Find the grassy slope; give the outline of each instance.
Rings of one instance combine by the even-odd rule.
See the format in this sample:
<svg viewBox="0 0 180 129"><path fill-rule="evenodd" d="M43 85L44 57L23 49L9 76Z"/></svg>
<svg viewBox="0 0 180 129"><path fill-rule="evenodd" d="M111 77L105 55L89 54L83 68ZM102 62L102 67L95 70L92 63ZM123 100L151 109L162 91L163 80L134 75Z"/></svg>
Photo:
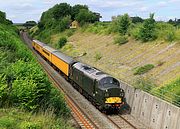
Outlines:
<svg viewBox="0 0 180 129"><path fill-rule="evenodd" d="M78 29L72 36L67 36L69 32L71 30L66 30L65 32L56 34L52 34L45 39L41 37L41 41L47 42L54 47L56 47L60 37L64 36L68 37L68 43L60 50L67 54L76 58L76 59L102 70L112 75L117 78L136 86L138 85L134 83L141 77L145 77L141 82L145 81L146 84L152 87L153 83L155 83L159 86L154 88L151 92L155 92L159 93L163 90L171 91L167 94L172 93L180 95L180 92L175 92L180 90L178 78L180 77L179 57L180 59L180 47L179 36L177 32L176 37L177 40L171 43L164 41L164 36L161 40L162 35L157 40L152 42L142 43L140 41L136 41L130 38L128 43L120 46L114 44L114 38L118 36L116 34L100 33L93 34L92 31L88 32L90 28L86 26L85 32L83 28ZM140 67L148 64L153 64L155 67L151 70L141 76L133 74L136 67ZM174 96L170 98L174 100ZM171 87L174 87L172 92ZM178 85L175 88L174 85ZM166 95L164 91L162 92ZM179 30L175 31L179 32ZM38 36L34 37L37 38ZM37 29L37 27L34 28Z"/></svg>
<svg viewBox="0 0 180 129"><path fill-rule="evenodd" d="M72 128L69 122L71 118L67 119L69 116L62 115L57 117L58 112L54 113L55 109L52 104L52 109L47 109L43 110L39 109L38 112L43 112L37 114L31 113L27 111L37 112L33 107L37 107L40 106L40 100L36 103L33 99L29 100L35 95L36 100L41 96L41 100L50 94L51 100L47 102L57 104L61 110L58 110L60 114L60 111L66 114L69 110L64 104L63 106L64 100L61 93L61 97L59 91L55 90L55 88L51 87L46 75L45 74L32 56L30 51L27 49L18 36L15 31L16 29L11 26L1 25L0 23L0 35L1 33L0 40L0 129L10 128L17 129L35 128L37 129L42 128L46 129L51 128L60 128L58 129L67 128ZM15 78L10 85L6 80L7 77ZM44 94L44 97L42 94L47 91L48 86L52 92L48 93L48 95ZM28 109L26 111L18 110L20 108ZM64 110L62 109L67 109L66 111ZM37 73L37 69L39 70ZM38 80L40 81L38 84ZM9 88L9 84L11 87ZM46 79L47 81L43 80ZM63 107L59 106L62 105Z"/></svg>
<svg viewBox="0 0 180 129"><path fill-rule="evenodd" d="M3 129L43 129L49 129L53 128L60 129L71 129L72 127L66 123L65 122L62 118L56 119L52 112L48 112L36 114L34 114L20 110L11 108L12 109L0 109L0 128Z"/></svg>
<svg viewBox="0 0 180 129"><path fill-rule="evenodd" d="M121 46L114 45L113 35L106 36L104 35L98 35L87 33L76 32L75 34L68 39L68 44L62 48L63 52L71 56L76 56L80 55L85 52L87 53L85 56L77 58L86 63L101 69L106 72L109 73L118 78L132 84L132 80L136 77L133 73L133 68L147 64L154 64L155 68L151 70L147 73L145 75L155 79L156 83L160 85L168 83L171 81L176 79L179 75L180 69L178 60L180 57L180 45L176 43L169 44L156 41L155 42L147 43L142 44L142 43L131 40L128 43ZM96 61L96 55L99 54L103 57L100 60ZM59 36L55 34L53 38L56 43Z"/></svg>

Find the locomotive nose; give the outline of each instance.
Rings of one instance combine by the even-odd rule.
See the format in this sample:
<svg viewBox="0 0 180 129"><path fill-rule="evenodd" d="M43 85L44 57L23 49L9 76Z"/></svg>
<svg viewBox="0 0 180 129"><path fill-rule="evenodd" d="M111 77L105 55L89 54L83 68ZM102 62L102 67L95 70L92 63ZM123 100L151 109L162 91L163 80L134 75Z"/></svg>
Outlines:
<svg viewBox="0 0 180 129"><path fill-rule="evenodd" d="M106 93L110 94L109 95L109 96L116 97L124 97L124 90L120 88L108 88L110 89L106 89Z"/></svg>

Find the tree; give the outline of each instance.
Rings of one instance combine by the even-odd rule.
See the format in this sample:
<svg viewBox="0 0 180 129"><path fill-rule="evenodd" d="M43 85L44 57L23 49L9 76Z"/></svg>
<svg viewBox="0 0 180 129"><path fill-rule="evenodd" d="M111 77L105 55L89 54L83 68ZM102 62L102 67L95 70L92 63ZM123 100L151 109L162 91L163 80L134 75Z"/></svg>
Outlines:
<svg viewBox="0 0 180 129"><path fill-rule="evenodd" d="M146 19L143 24L142 28L140 28L139 35L140 37L139 38L144 42L151 41L157 38L156 33L155 26L156 28L156 23L154 19L154 13L152 14L150 14L150 18Z"/></svg>
<svg viewBox="0 0 180 129"><path fill-rule="evenodd" d="M86 23L94 23L95 22L97 18L95 14L90 11L89 11L85 9L81 9L77 16L76 15L75 20L77 20L80 24L81 25L85 24Z"/></svg>
<svg viewBox="0 0 180 129"><path fill-rule="evenodd" d="M34 21L26 21L26 23L22 24L26 27L32 27L38 24Z"/></svg>
<svg viewBox="0 0 180 129"><path fill-rule="evenodd" d="M136 16L137 17L131 17L132 21L132 23L140 23L138 22L142 23L144 20L140 17Z"/></svg>
<svg viewBox="0 0 180 129"><path fill-rule="evenodd" d="M89 10L87 5L83 5L77 4L78 5L74 5L72 8L71 17L73 21L75 18L79 13L81 9Z"/></svg>
<svg viewBox="0 0 180 129"><path fill-rule="evenodd" d="M58 4L53 7L53 11L52 12L53 18L57 19L57 20L64 17L72 15L71 14L71 6L69 4L65 3L62 3Z"/></svg>
<svg viewBox="0 0 180 129"><path fill-rule="evenodd" d="M14 23L10 20L6 19L6 13L1 11L0 12L0 23L10 25L8 24L12 24Z"/></svg>
<svg viewBox="0 0 180 129"><path fill-rule="evenodd" d="M127 15L129 14L125 14L121 16L118 16L115 20L116 23L118 28L117 28L119 33L123 35L125 35L126 34L129 27L131 23L131 20L129 16Z"/></svg>

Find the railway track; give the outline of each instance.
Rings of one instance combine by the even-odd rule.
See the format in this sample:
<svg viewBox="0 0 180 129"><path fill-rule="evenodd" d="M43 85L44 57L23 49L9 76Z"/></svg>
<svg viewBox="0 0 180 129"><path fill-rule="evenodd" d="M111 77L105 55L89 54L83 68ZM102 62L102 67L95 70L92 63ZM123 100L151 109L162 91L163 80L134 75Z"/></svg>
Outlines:
<svg viewBox="0 0 180 129"><path fill-rule="evenodd" d="M57 80L56 82L56 78L57 77L53 76L52 75L47 67L46 68L44 63L40 58L42 57L37 56L37 54L33 49L31 46L31 44L27 44L28 46L37 57L39 62L44 68L45 71L53 83L59 90L65 94L65 99L67 103L71 110L71 115L72 113L73 117L78 124L79 124L81 128L92 129L99 129L99 128L96 124L98 123L93 122L81 109L78 105L69 95L65 93L65 91L58 82ZM26 38L25 40L27 40Z"/></svg>
<svg viewBox="0 0 180 129"><path fill-rule="evenodd" d="M66 81L45 61L34 51L31 45L31 42L27 35L23 33L22 36L24 40L27 44L28 46L33 52L36 55L39 62L43 67L45 71L56 87L62 91L63 93L64 91L66 101L71 110L73 117L78 124L79 124L81 128L92 129L136 129L140 128L141 129L146 129L141 127L143 126L134 126L134 124L137 125L137 124L135 121L132 125L128 120L128 119L120 115L105 115L100 112L88 101L77 92L73 87L68 85L71 85ZM78 97L81 96L80 98Z"/></svg>

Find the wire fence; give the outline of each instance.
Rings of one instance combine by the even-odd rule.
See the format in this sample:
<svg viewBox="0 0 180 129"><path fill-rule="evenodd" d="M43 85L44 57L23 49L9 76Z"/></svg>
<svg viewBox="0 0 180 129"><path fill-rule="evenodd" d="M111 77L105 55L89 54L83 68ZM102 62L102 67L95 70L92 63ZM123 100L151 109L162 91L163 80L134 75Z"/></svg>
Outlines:
<svg viewBox="0 0 180 129"><path fill-rule="evenodd" d="M159 91L152 91L148 89L142 89L145 91L153 95L158 97L159 98L164 100L176 106L180 107L180 96L171 92L170 92L166 90L161 89L160 93Z"/></svg>

